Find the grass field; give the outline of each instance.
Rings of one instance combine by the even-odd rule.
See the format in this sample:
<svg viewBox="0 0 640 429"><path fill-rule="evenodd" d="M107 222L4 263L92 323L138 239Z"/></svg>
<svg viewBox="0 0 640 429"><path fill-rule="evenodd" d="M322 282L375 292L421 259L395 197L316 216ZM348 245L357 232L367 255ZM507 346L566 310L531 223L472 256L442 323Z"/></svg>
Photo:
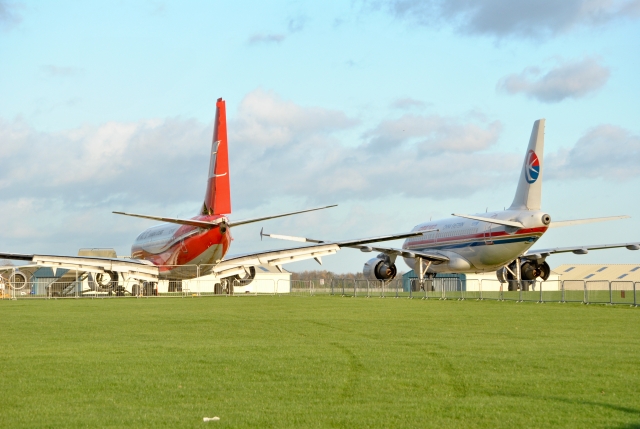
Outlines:
<svg viewBox="0 0 640 429"><path fill-rule="evenodd" d="M0 427L30 427L241 427L262 428L311 427L378 428L413 427L563 427L640 428L640 309L597 305L391 299L323 297L188 298L93 300L25 300L0 302ZM220 416L220 422L202 423L204 417Z"/></svg>

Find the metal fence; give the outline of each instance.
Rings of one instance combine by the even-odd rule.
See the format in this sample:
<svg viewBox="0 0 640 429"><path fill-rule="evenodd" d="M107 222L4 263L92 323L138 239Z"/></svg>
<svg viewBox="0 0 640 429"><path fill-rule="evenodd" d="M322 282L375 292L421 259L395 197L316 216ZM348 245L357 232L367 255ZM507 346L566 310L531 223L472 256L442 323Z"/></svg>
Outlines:
<svg viewBox="0 0 640 429"><path fill-rule="evenodd" d="M305 296L328 295L348 297L383 298L481 300L493 300L523 302L574 302L588 304L621 304L637 306L637 290L640 282L624 281L588 281L584 280L548 281L527 281L503 283L493 279L463 279L452 277L426 279L421 282L417 279L397 279L389 282L342 278L307 280L295 280L270 278L242 279L236 277L218 279L211 275L211 269L207 266L188 266L184 267L166 267L157 283L120 278L106 278L90 273L79 273L69 272L59 277L19 277L19 269L5 271L0 278L0 299L19 299L36 298L53 299L76 298L105 299L128 297L142 298L161 297L240 296L272 295L277 296ZM168 278L169 275L184 278Z"/></svg>

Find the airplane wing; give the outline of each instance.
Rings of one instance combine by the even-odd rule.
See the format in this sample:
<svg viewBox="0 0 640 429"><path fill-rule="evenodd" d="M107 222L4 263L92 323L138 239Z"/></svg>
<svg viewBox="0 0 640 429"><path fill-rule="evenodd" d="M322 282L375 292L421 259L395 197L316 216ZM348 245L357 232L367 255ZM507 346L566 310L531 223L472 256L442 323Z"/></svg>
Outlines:
<svg viewBox="0 0 640 429"><path fill-rule="evenodd" d="M314 259L321 264L321 257L338 253L339 247L335 244L322 244L317 245L270 251L228 257L213 267L211 273L221 278L237 275L241 275L248 274L251 267L261 265L267 265L274 266L282 272L282 264L310 259Z"/></svg>
<svg viewBox="0 0 640 429"><path fill-rule="evenodd" d="M49 267L55 270L59 268L95 273L103 273L107 271L113 271L123 274L125 278L148 281L157 281L159 272L158 267L147 261L134 259L108 258L76 256L38 255L4 253L0 253L0 259L29 261L39 266Z"/></svg>
<svg viewBox="0 0 640 429"><path fill-rule="evenodd" d="M401 256L411 258L417 257L437 263L447 262L450 259L445 256L434 253L410 251L403 249L374 246L369 246L368 244L384 241L388 241L413 237L420 236L430 232L439 231L435 229L426 230L367 238L339 241L332 242L302 237L290 236L274 234L268 234L261 231L260 236L290 241L333 244L340 248L345 247L355 248L359 249L363 252L377 251L392 256Z"/></svg>
<svg viewBox="0 0 640 429"><path fill-rule="evenodd" d="M568 247L564 247L544 249L528 250L522 257L526 259L543 259L553 254L560 253L566 253L571 252L575 254L586 254L591 250L596 250L616 248L621 248L625 247L629 250L640 250L640 242L632 242L630 243L606 244Z"/></svg>

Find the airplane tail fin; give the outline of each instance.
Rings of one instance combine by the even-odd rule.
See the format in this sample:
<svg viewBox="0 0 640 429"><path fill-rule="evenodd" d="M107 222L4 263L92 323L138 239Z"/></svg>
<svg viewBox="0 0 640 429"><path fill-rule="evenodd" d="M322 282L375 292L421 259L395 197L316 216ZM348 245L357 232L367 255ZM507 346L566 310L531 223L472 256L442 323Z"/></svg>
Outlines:
<svg viewBox="0 0 640 429"><path fill-rule="evenodd" d="M213 141L211 150L209 172L207 182L207 187L202 210L202 214L211 215L213 214L218 215L231 213L230 183L229 174L228 149L227 138L226 113L225 101L221 98L218 98L216 105L216 113L214 125Z"/></svg>
<svg viewBox="0 0 640 429"><path fill-rule="evenodd" d="M543 163L544 141L545 119L540 119L535 121L533 127L523 165L516 193L510 209L529 210L540 210L541 206Z"/></svg>

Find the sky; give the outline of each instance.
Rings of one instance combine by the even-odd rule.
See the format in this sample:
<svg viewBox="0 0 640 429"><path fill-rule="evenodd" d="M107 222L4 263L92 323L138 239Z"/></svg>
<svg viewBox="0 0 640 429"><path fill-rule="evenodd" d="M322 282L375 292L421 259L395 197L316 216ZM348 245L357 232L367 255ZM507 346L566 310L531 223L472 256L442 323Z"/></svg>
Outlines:
<svg viewBox="0 0 640 429"><path fill-rule="evenodd" d="M223 97L227 104L232 200L231 221L332 204L338 208L236 227L230 254L285 247L290 243L260 238L259 231L333 240L406 232L421 222L460 213L476 213L502 209L512 201L533 121L546 117L543 208L556 220L628 214L632 219L550 230L535 246L550 247L640 241L640 103L640 54L640 0L531 0L525 3L508 0L412 0L176 2L142 1L0 1L0 252L74 255L82 247L111 247L126 256L135 237L154 222L111 214L118 211L187 218L197 214L204 196L216 98ZM341 273L359 271L371 255L347 249L324 259L322 268L314 260L287 265L290 270L326 269ZM548 261L552 267L565 263L640 263L640 253L625 249L553 256Z"/></svg>

